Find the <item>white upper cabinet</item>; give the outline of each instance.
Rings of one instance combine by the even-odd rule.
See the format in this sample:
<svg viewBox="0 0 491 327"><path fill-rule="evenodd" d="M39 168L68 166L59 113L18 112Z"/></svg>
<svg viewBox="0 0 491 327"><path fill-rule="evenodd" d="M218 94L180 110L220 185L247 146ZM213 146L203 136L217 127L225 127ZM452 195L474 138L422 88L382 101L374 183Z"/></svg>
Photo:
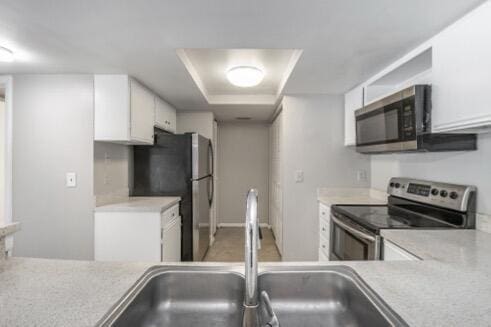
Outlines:
<svg viewBox="0 0 491 327"><path fill-rule="evenodd" d="M176 110L170 105L159 97L155 97L155 126L159 128L167 131L172 133L176 133Z"/></svg>
<svg viewBox="0 0 491 327"><path fill-rule="evenodd" d="M155 101L154 96L150 91L134 80L130 79L130 98L131 120L131 127L130 134L131 140L144 143L153 143L153 139L154 131L153 132L154 123Z"/></svg>
<svg viewBox="0 0 491 327"><path fill-rule="evenodd" d="M130 144L153 144L155 105L154 94L135 80L126 75L94 75L94 88L95 92L94 103L95 112L94 115L94 140Z"/></svg>
<svg viewBox="0 0 491 327"><path fill-rule="evenodd" d="M355 115L355 111L363 107L363 88L364 87L360 86L353 89L345 94L345 146L352 146L356 145L356 132Z"/></svg>
<svg viewBox="0 0 491 327"><path fill-rule="evenodd" d="M489 98L491 91L491 2L487 2L445 30L434 38L433 49L433 75L432 100L433 104L432 117L432 128L434 132L477 132L491 129L491 105Z"/></svg>

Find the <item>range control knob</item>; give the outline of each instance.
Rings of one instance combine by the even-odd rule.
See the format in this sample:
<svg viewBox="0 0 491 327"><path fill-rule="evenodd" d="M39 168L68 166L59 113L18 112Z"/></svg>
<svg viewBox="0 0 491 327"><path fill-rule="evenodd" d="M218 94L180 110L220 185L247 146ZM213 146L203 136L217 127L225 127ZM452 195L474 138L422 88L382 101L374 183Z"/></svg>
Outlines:
<svg viewBox="0 0 491 327"><path fill-rule="evenodd" d="M395 184L392 182L388 185L390 185L390 187L394 187Z"/></svg>
<svg viewBox="0 0 491 327"><path fill-rule="evenodd" d="M458 193L454 191L452 191L449 196L450 198L454 200L458 198Z"/></svg>
<svg viewBox="0 0 491 327"><path fill-rule="evenodd" d="M439 194L439 190L435 188L434 187L431 191L431 194L435 196L437 196Z"/></svg>
<svg viewBox="0 0 491 327"><path fill-rule="evenodd" d="M446 196L447 198L448 192L445 190L441 190L440 192L440 196L445 198Z"/></svg>
<svg viewBox="0 0 491 327"><path fill-rule="evenodd" d="M395 183L395 188L400 188L401 184L400 186L400 183Z"/></svg>

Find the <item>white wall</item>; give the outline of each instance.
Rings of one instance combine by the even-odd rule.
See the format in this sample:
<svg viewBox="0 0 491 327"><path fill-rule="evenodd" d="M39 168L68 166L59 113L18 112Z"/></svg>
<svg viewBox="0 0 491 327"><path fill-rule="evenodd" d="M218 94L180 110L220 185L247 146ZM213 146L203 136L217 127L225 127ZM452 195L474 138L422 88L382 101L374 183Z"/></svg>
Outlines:
<svg viewBox="0 0 491 327"><path fill-rule="evenodd" d="M214 116L212 112L177 112L177 133L181 134L189 132L196 132L205 137L211 140L213 139L213 128Z"/></svg>
<svg viewBox="0 0 491 327"><path fill-rule="evenodd" d="M133 168L132 164L132 146L102 142L94 142L94 194L96 198L96 206L123 201L129 196L129 191L130 187L129 182L132 181Z"/></svg>
<svg viewBox="0 0 491 327"><path fill-rule="evenodd" d="M478 150L469 152L420 153L414 154L403 154L371 155L371 175L372 187L381 190L386 190L388 181L390 177L397 176L424 179L453 183L474 185L478 187L477 206L477 210L479 213L491 215L491 199L489 195L491 191L491 134L483 134L478 136Z"/></svg>
<svg viewBox="0 0 491 327"><path fill-rule="evenodd" d="M67 259L93 259L94 230L93 215L93 75L18 75L13 80L13 221L21 221L22 229L15 235L14 256L22 256ZM77 172L77 188L65 188L65 172Z"/></svg>
<svg viewBox="0 0 491 327"><path fill-rule="evenodd" d="M4 100L0 97L0 226L5 224L5 139L6 129L5 120L5 104Z"/></svg>
<svg viewBox="0 0 491 327"><path fill-rule="evenodd" d="M344 147L344 102L342 96L319 95L306 95L304 96L286 96L283 101L282 121L283 129L282 167L283 171L283 260L291 261L298 260L317 260L318 246L318 216L317 187L366 187L370 185L369 180L357 181L357 170L364 170L368 173L370 169L370 157L357 154L354 149ZM304 182L296 183L294 179L295 170L302 170L304 174Z"/></svg>
<svg viewBox="0 0 491 327"><path fill-rule="evenodd" d="M218 128L218 164L220 168L218 172L218 188L220 189L218 205L218 223L245 223L245 201L248 190L252 188L257 188L259 193L258 215L261 223L268 223L268 213L269 193L268 189L269 179L269 128L268 124L252 123L219 123Z"/></svg>

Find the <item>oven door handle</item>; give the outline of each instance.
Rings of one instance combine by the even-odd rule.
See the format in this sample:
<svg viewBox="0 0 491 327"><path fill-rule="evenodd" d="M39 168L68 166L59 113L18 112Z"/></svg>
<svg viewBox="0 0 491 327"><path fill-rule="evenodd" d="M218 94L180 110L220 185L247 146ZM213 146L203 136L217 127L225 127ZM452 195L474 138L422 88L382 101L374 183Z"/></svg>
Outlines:
<svg viewBox="0 0 491 327"><path fill-rule="evenodd" d="M353 234L361 238L372 242L376 242L376 238L373 236L362 232L354 228L343 222L333 215L331 215L331 220L332 218L333 222L340 226L344 229Z"/></svg>

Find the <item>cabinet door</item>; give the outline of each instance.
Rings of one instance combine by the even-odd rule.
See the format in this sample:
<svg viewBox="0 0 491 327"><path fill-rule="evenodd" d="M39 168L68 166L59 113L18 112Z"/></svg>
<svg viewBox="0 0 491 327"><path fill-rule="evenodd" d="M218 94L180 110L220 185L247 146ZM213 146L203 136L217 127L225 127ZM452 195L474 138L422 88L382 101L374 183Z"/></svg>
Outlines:
<svg viewBox="0 0 491 327"><path fill-rule="evenodd" d="M355 88L345 94L345 146L352 146L356 145L356 132L355 115L355 111L363 107L363 87L359 87Z"/></svg>
<svg viewBox="0 0 491 327"><path fill-rule="evenodd" d="M390 261L411 260L420 260L420 259L391 242L384 239L383 244L383 260L386 261Z"/></svg>
<svg viewBox="0 0 491 327"><path fill-rule="evenodd" d="M107 141L126 142L130 141L130 137L129 132L130 128L129 123L130 122L129 83L127 75L94 75L94 141Z"/></svg>
<svg viewBox="0 0 491 327"><path fill-rule="evenodd" d="M167 131L174 133L176 132L176 113L175 109L163 100L157 97L156 96L155 119L155 125L160 128Z"/></svg>
<svg viewBox="0 0 491 327"><path fill-rule="evenodd" d="M177 119L176 110L172 107L170 107L169 110L168 121L169 119L169 128L168 130L173 133L176 133L177 127Z"/></svg>
<svg viewBox="0 0 491 327"><path fill-rule="evenodd" d="M163 228L162 239L162 262L181 262L181 218L179 217L174 220Z"/></svg>
<svg viewBox="0 0 491 327"><path fill-rule="evenodd" d="M491 2L487 2L435 37L433 47L433 65L432 72L433 76L432 95L432 127L435 132L470 130L491 125L491 105L488 98L491 93Z"/></svg>
<svg viewBox="0 0 491 327"><path fill-rule="evenodd" d="M131 140L138 142L151 144L153 143L154 111L155 104L154 95L140 84L132 79L130 85L130 97L131 119Z"/></svg>

